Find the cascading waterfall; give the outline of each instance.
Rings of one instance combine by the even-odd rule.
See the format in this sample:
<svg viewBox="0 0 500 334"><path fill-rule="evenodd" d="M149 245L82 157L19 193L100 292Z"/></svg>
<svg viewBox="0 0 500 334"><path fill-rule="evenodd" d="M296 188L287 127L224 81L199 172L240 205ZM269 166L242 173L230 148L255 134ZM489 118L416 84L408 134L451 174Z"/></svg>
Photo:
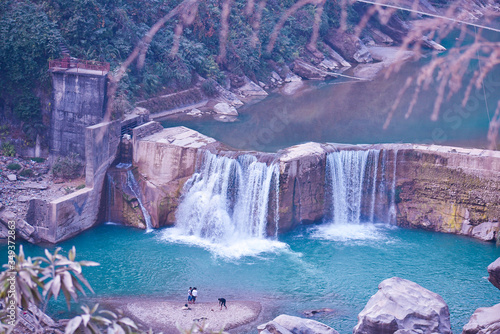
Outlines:
<svg viewBox="0 0 500 334"><path fill-rule="evenodd" d="M368 151L346 151L334 152L327 155L326 172L327 182L331 187L332 200L331 205L333 223L338 224L343 224L347 223L356 224L360 224L362 204L364 199L363 190L368 161L373 161L374 159L369 159L369 155L378 155L378 151L372 150ZM373 173L369 179L371 182L376 176L376 167L371 167L367 170Z"/></svg>
<svg viewBox="0 0 500 334"><path fill-rule="evenodd" d="M376 215L383 217L380 213L380 207L385 207L384 214L387 218L387 223L394 223L396 218L396 184L397 150L394 151L392 169L386 165L390 154L386 151L374 150L365 151L346 151L334 152L327 155L326 172L326 183L330 187L331 199L331 221L335 224L359 224L362 219L373 224ZM387 177L386 173L392 173L391 177ZM389 178L391 185L387 185ZM379 174L379 162L381 166ZM376 179L380 174L380 180Z"/></svg>
<svg viewBox="0 0 500 334"><path fill-rule="evenodd" d="M276 165L268 166L264 163L257 161L256 157L249 155L243 155L235 159L215 155L209 152L205 152L202 157L202 162L197 168L198 170L185 185L184 194L176 214L177 221L176 228L181 230L185 235L195 236L213 243L220 243L255 238L262 239L267 236L268 214L271 207L274 214L275 235L277 233L278 215L279 171ZM272 201L275 207L269 206Z"/></svg>
<svg viewBox="0 0 500 334"><path fill-rule="evenodd" d="M148 232L152 231L153 227L152 229L151 217L147 210L146 209L143 204L140 196L139 196L141 192L138 184L132 172L132 170L128 170L127 173L127 184L130 189L137 199L145 220L146 226L146 231Z"/></svg>

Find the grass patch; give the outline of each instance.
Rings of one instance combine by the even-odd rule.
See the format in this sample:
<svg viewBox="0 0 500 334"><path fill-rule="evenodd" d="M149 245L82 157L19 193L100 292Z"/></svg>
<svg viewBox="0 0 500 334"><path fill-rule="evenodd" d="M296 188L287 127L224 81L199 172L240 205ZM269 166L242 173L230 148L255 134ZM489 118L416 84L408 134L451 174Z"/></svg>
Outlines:
<svg viewBox="0 0 500 334"><path fill-rule="evenodd" d="M45 162L46 159L45 158L37 157L31 157L30 160L38 163L42 163Z"/></svg>

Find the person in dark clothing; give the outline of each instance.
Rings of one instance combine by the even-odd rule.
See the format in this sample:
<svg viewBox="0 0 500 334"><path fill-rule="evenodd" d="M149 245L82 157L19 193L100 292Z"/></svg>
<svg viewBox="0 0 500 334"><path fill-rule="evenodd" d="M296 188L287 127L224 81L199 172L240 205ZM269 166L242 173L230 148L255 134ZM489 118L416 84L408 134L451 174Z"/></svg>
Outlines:
<svg viewBox="0 0 500 334"><path fill-rule="evenodd" d="M223 306L227 309L226 303L226 299L224 298L218 298L219 303L220 307L220 310L222 310L222 306Z"/></svg>

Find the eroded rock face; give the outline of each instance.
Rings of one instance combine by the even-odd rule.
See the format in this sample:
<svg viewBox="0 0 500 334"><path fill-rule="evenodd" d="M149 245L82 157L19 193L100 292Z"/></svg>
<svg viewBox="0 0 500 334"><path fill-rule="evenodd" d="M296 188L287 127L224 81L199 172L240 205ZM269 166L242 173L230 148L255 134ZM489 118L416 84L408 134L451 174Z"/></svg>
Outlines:
<svg viewBox="0 0 500 334"><path fill-rule="evenodd" d="M353 334L392 334L397 331L400 333L408 333L414 330L424 334L438 333L445 334L452 333L450 327L450 316L448 306L439 295L428 290L413 282L398 277L394 277L386 280L379 284L379 291L373 296L370 299L365 307L358 316L358 323L353 330Z"/></svg>
<svg viewBox="0 0 500 334"><path fill-rule="evenodd" d="M312 320L283 314L277 317L272 321L262 325L258 326L258 329L260 334L264 333L265 334L269 333L278 334L339 334L334 329L322 323Z"/></svg>
<svg viewBox="0 0 500 334"><path fill-rule="evenodd" d="M467 324L463 328L463 334L500 334L500 303L492 307L488 307L480 308L476 310Z"/></svg>
<svg viewBox="0 0 500 334"><path fill-rule="evenodd" d="M293 64L293 72L301 77L305 79L314 80L322 80L333 76L333 74L329 72L314 66L300 59L296 59Z"/></svg>
<svg viewBox="0 0 500 334"><path fill-rule="evenodd" d="M488 280L496 287L500 290L500 256L498 259L489 265L487 269L489 274Z"/></svg>
<svg viewBox="0 0 500 334"><path fill-rule="evenodd" d="M354 35L332 29L328 33L327 37L325 39L326 43L339 52L341 56L349 61L352 61L358 63L368 63L373 61L371 54L367 48L359 38Z"/></svg>
<svg viewBox="0 0 500 334"><path fill-rule="evenodd" d="M301 222L312 222L317 221L323 217L325 210L325 193L324 189L326 157L327 150L321 145L317 143L306 143L289 148L279 152L280 156L279 160L280 166L280 192L279 196L280 204L280 231L284 232L292 229Z"/></svg>

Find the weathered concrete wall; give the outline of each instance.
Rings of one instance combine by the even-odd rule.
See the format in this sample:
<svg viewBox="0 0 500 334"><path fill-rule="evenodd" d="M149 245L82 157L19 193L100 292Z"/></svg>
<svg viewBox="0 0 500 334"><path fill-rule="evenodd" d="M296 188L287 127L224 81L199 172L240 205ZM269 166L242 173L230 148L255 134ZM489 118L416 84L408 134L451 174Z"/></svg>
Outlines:
<svg viewBox="0 0 500 334"><path fill-rule="evenodd" d="M65 240L91 227L97 223L101 207L101 195L106 172L109 167L116 158L120 135L120 122L110 122L102 123L86 128L85 132L86 172L86 187L80 190L49 202L41 200L31 200L27 216L28 223L36 229L34 240L55 243Z"/></svg>
<svg viewBox="0 0 500 334"><path fill-rule="evenodd" d="M82 160L85 158L85 128L89 126L97 124L103 120L104 109L106 93L106 72L92 71L93 74L85 73L78 73L70 71L52 71L53 93L53 100L51 124L50 153L55 156L66 156L73 152L78 154Z"/></svg>

